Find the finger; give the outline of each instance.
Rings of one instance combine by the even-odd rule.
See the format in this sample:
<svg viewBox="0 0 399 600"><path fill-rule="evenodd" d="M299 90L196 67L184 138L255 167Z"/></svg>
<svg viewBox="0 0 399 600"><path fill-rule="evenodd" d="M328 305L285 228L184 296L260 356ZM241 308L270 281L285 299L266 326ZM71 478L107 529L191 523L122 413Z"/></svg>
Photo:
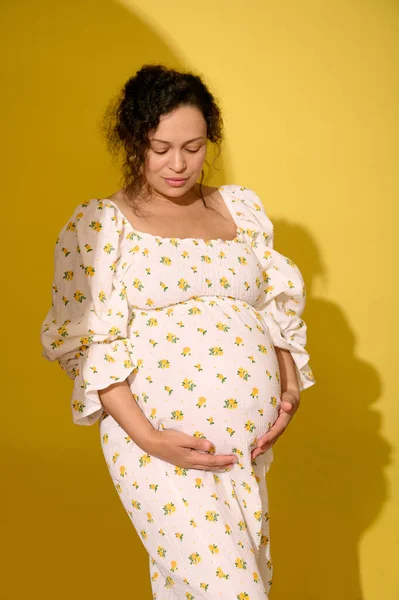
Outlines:
<svg viewBox="0 0 399 600"><path fill-rule="evenodd" d="M232 465L237 462L237 458L235 454L229 455L208 455L192 450L189 455L188 460L193 463L199 465L206 467L224 468Z"/></svg>
<svg viewBox="0 0 399 600"><path fill-rule="evenodd" d="M280 405L280 408L284 411L289 413L293 412L296 407L294 406L296 405L288 401L282 401Z"/></svg>
<svg viewBox="0 0 399 600"><path fill-rule="evenodd" d="M292 417L282 412L270 430L264 435L260 438L259 442L260 446L267 442L267 443L277 438L284 432L288 425Z"/></svg>

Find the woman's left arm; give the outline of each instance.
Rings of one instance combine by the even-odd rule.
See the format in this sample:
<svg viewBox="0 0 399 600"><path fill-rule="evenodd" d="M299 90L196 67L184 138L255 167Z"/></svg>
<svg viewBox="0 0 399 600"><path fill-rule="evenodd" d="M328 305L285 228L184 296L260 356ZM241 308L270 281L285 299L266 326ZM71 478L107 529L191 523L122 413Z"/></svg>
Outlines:
<svg viewBox="0 0 399 600"><path fill-rule="evenodd" d="M278 417L271 429L259 439L257 445L253 450L251 454L252 460L269 449L277 440L287 427L293 416L298 409L300 404L300 394L294 361L289 351L275 346L275 350L279 365L281 389L281 401Z"/></svg>

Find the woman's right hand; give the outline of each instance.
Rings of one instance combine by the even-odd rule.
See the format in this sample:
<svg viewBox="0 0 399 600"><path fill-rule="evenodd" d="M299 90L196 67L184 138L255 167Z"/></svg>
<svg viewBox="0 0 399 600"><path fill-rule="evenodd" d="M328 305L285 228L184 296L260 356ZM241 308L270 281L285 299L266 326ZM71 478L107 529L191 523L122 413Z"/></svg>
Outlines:
<svg viewBox="0 0 399 600"><path fill-rule="evenodd" d="M144 449L149 454L174 465L184 468L193 469L215 471L232 467L238 460L234 454L226 455L213 455L208 452L213 448L213 444L208 440L191 436L180 431L170 429L160 430L154 429L150 438L149 442Z"/></svg>

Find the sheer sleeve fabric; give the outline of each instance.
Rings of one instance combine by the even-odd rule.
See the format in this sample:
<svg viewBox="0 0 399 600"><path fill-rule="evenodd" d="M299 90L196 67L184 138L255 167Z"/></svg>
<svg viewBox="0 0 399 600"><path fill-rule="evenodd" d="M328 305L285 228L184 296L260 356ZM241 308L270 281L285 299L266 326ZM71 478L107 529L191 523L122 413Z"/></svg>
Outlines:
<svg viewBox="0 0 399 600"><path fill-rule="evenodd" d="M113 383L125 380L136 366L134 345L128 334L131 318L123 278L127 265L122 256L126 221L113 204L94 199L77 208L68 223L64 226L56 243L54 255L55 267L52 294L52 305L42 326L41 337L44 357L51 361L56 360L74 382L71 406L73 422L82 425L91 425L99 419L104 410L97 392Z"/></svg>

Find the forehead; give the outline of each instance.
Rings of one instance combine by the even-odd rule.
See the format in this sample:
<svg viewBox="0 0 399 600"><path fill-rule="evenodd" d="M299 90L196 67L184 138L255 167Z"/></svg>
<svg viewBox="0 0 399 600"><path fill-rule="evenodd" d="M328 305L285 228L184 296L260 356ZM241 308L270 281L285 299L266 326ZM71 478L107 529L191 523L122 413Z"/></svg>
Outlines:
<svg viewBox="0 0 399 600"><path fill-rule="evenodd" d="M195 107L189 106L184 106L176 108L172 113L160 116L160 121L158 127L149 135L150 139L155 138L167 141L183 141L200 136L206 136L206 122L200 110Z"/></svg>

